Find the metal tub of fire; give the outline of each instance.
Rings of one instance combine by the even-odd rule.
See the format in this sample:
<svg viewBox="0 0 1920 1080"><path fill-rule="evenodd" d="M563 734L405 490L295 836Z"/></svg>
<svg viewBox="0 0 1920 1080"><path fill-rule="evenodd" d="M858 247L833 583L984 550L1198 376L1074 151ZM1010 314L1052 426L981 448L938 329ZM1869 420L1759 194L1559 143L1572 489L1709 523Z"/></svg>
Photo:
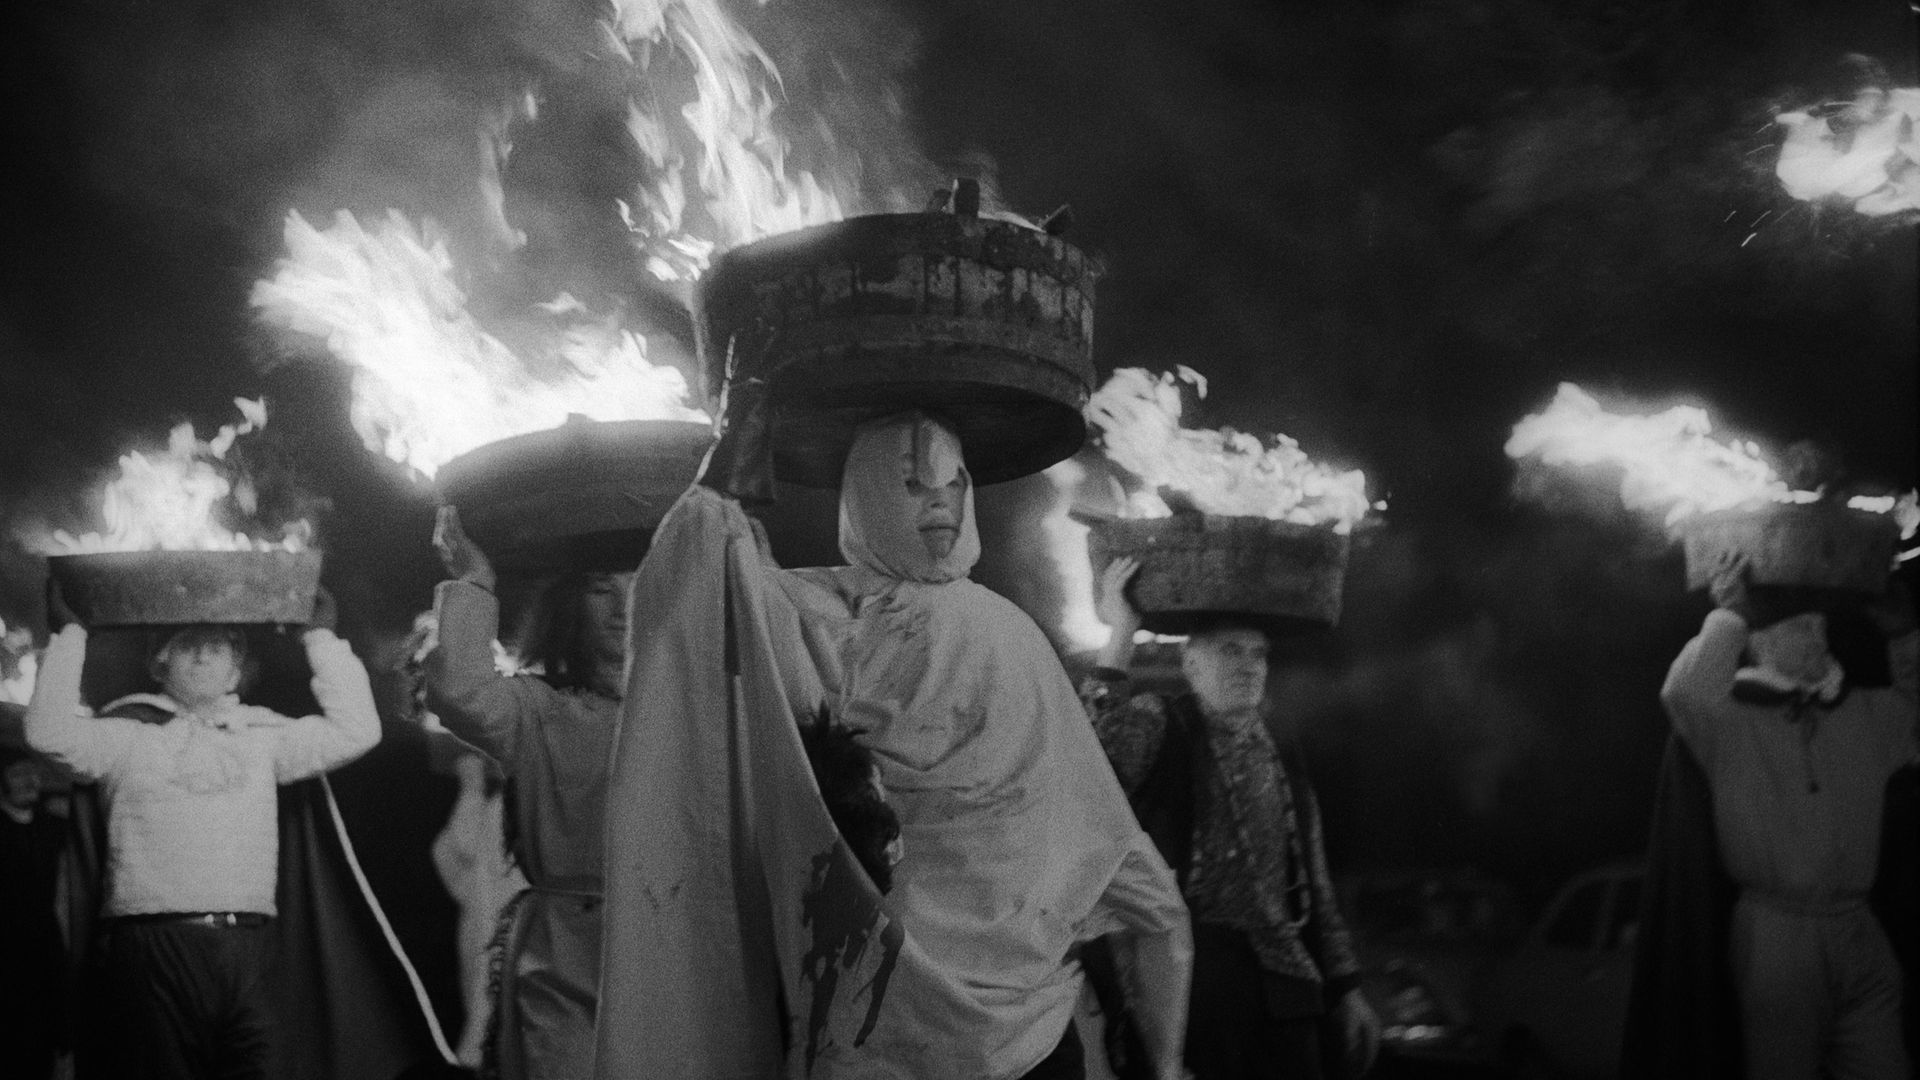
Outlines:
<svg viewBox="0 0 1920 1080"><path fill-rule="evenodd" d="M631 570L637 566L661 518L693 480L713 437L709 424L674 420L596 421L577 416L554 428L498 440L459 456L439 470L437 480L443 501L458 508L464 529L501 570L540 572L568 569Z"/></svg>
<svg viewBox="0 0 1920 1080"><path fill-rule="evenodd" d="M1078 451L1086 433L1080 410L1091 390L1095 262L1041 227L977 216L977 197L961 191L954 212L870 215L778 235L725 252L704 279L697 299L696 330L710 394L717 397L725 380L764 380L773 405L775 473L786 481L835 488L854 430L868 420L910 408L924 408L956 425L974 481L985 485L1034 473Z"/></svg>
<svg viewBox="0 0 1920 1080"><path fill-rule="evenodd" d="M1688 588L1705 588L1720 569L1742 554L1747 559L1752 583L1756 585L1875 595L1885 591L1899 542L1899 527L1893 516L1825 502L1802 504L1779 503L1699 514L1685 523L1683 535Z"/></svg>
<svg viewBox="0 0 1920 1080"><path fill-rule="evenodd" d="M1339 620L1350 537L1328 526L1305 525L1248 516L1228 516L1181 512L1165 517L1108 519L1091 523L1088 544L1096 577L1115 557L1134 556L1142 562L1128 593L1147 631L1173 635L1189 634L1213 619L1225 616L1256 623L1275 633L1333 627Z"/></svg>
<svg viewBox="0 0 1920 1080"><path fill-rule="evenodd" d="M67 605L89 627L198 624L304 624L311 618L323 556L314 550L154 551L52 555L48 559L49 572Z"/></svg>

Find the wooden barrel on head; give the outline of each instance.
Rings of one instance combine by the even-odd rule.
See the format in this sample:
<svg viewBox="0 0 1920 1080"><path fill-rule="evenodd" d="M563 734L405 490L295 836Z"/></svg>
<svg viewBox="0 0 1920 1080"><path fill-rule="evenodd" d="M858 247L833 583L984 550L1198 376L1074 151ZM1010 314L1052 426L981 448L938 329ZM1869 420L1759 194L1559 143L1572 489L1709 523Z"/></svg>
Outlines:
<svg viewBox="0 0 1920 1080"><path fill-rule="evenodd" d="M1096 577L1115 557L1134 556L1142 562L1128 592L1148 631L1165 634L1188 634L1215 618L1228 617L1255 623L1277 632L1333 627L1339 620L1350 537L1325 526L1309 526L1254 517L1178 513L1167 517L1105 520L1091 523L1088 544Z"/></svg>
<svg viewBox="0 0 1920 1080"><path fill-rule="evenodd" d="M49 556L48 568L68 606L89 628L209 623L232 624L305 624L311 617L323 559L319 551L158 551L114 552Z"/></svg>
<svg viewBox="0 0 1920 1080"><path fill-rule="evenodd" d="M810 486L837 487L847 448L861 423L913 407L937 414L955 426L976 484L996 483L1036 472L1078 451L1086 434L1080 410L1091 392L1095 262L1041 228L963 212L865 215L775 236L725 252L703 280L697 297L696 332L709 391L716 399L727 378L764 380L773 406L775 472L781 479Z"/></svg>
<svg viewBox="0 0 1920 1080"><path fill-rule="evenodd" d="M1753 584L1877 595L1885 591L1899 541L1899 527L1893 516L1826 503L1778 504L1699 514L1682 525L1688 588L1705 588L1719 569L1740 554L1747 558Z"/></svg>
<svg viewBox="0 0 1920 1080"><path fill-rule="evenodd" d="M466 532L501 570L539 573L567 569L632 570L638 565L661 518L693 481L713 436L706 423L671 420L596 421L577 416L554 428L498 440L461 455L440 469L436 478L443 502L457 507Z"/></svg>

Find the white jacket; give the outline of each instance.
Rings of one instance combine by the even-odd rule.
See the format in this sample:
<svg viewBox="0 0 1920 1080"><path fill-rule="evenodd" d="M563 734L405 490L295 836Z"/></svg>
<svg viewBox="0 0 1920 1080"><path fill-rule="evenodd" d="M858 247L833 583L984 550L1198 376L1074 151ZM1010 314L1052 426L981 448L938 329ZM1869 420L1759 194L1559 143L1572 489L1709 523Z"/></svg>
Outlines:
<svg viewBox="0 0 1920 1080"><path fill-rule="evenodd" d="M92 714L79 700L87 631L75 624L57 634L47 648L25 722L28 743L83 778L100 783L108 805L108 883L104 916L173 912L234 911L274 914L278 851L277 785L308 778L356 759L379 742L380 725L365 668L346 643L327 630L308 631L304 638L321 715L292 718L230 698L203 713L187 712L164 695L142 695L142 700L177 714L164 725Z"/></svg>

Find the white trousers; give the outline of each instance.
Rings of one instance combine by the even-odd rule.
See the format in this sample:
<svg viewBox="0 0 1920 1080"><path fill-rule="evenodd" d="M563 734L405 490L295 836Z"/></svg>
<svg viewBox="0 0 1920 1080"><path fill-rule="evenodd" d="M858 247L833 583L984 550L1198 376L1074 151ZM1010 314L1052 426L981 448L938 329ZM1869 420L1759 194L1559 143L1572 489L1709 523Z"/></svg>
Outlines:
<svg viewBox="0 0 1920 1080"><path fill-rule="evenodd" d="M1748 1080L1906 1080L1910 1077L1901 1029L1901 971L1882 928L1863 900L1810 905L1746 892L1734 909L1729 953L1740 1003Z"/></svg>

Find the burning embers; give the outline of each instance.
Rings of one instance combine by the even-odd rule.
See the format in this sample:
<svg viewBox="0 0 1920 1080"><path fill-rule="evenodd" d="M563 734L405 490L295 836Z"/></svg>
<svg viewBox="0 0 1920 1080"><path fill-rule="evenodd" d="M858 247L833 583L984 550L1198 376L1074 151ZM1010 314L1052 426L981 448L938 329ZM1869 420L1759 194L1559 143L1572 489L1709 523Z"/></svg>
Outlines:
<svg viewBox="0 0 1920 1080"><path fill-rule="evenodd" d="M1705 585L1712 565L1737 548L1752 559L1756 581L1877 591L1894 561L1897 539L1913 536L1920 517L1915 495L1856 495L1843 499L1814 479L1803 481L1800 490L1778 474L1754 442L1716 440L1706 410L1686 405L1641 415L1612 413L1579 387L1563 383L1548 408L1517 423L1505 449L1510 457L1559 469L1618 469L1620 498L1627 509L1659 519L1671 535L1686 540L1691 585Z"/></svg>
<svg viewBox="0 0 1920 1080"><path fill-rule="evenodd" d="M45 556L148 551L305 551L311 536L311 523L302 518L277 527L264 527L255 519L260 500L254 481L231 454L237 440L262 428L266 422L265 402L235 399L244 420L222 426L211 441L199 440L191 423L182 423L172 430L164 453L129 452L120 459L119 473L104 488L100 516L104 528L75 535L61 529L22 539L29 548Z"/></svg>
<svg viewBox="0 0 1920 1080"><path fill-rule="evenodd" d="M323 229L291 214L285 228L286 251L272 278L257 283L251 301L267 324L315 338L354 371L352 419L367 447L430 478L449 460L489 442L553 427L574 414L604 421L707 419L688 399L686 380L670 361L692 349L675 317L644 317L662 303L685 308L688 290L715 254L769 235L840 219L859 183L857 158L821 127L840 172L821 176L789 165L787 141L776 123L781 81L772 61L716 0L617 0L593 40L577 43L591 77L556 73L484 123L471 205L444 205L444 221L472 221L477 207L490 226L453 239L396 213L363 222L344 212ZM632 155L595 151L536 165L518 188L508 167L515 130L530 144L539 144L543 114L569 111L584 115L624 114ZM537 177L564 173L580 190L627 192L580 207L575 186L548 201ZM525 221L505 220L515 204L529 206ZM553 297L541 305L502 297Z"/></svg>
<svg viewBox="0 0 1920 1080"><path fill-rule="evenodd" d="M1212 615L1228 612L1278 624L1330 625L1338 620L1350 532L1384 504L1368 500L1364 473L1314 462L1286 435L1265 441L1244 432L1182 428L1181 381L1205 394L1205 379L1185 367L1176 375L1155 376L1141 369L1120 369L1090 400L1085 414L1108 461L1127 474L1126 481L1089 477L1087 468L1072 461L1048 473L1067 494L1065 512L1048 520L1047 535L1068 593L1061 628L1076 648L1098 647L1110 633L1093 615L1090 561L1101 564L1124 554L1142 559L1131 593L1149 632L1181 634Z"/></svg>
<svg viewBox="0 0 1920 1080"><path fill-rule="evenodd" d="M1153 376L1143 369L1119 369L1088 403L1085 413L1107 458L1137 479L1141 486L1129 493L1119 517L1166 517L1178 507L1208 514L1255 517L1328 528L1346 534L1376 506L1368 501L1364 474L1357 470L1341 470L1310 460L1291 437L1277 434L1264 446L1257 436L1231 430L1198 430L1181 427L1180 380L1191 384L1203 398L1207 382L1196 372L1182 366L1176 375Z"/></svg>
<svg viewBox="0 0 1920 1080"><path fill-rule="evenodd" d="M104 488L100 512L104 528L75 535L62 529L21 537L25 546L49 557L49 571L67 603L90 627L187 623L304 623L312 609L322 558L311 546L312 523L303 516L276 526L264 519L261 492L235 445L266 424L264 403L236 398L244 421L223 426L212 440L200 441L190 423L176 426L163 453L130 452L121 458L119 472Z"/></svg>
<svg viewBox="0 0 1920 1080"><path fill-rule="evenodd" d="M1920 142L1916 138L1916 123L1920 123L1920 88L1886 86L1883 74L1857 90L1853 99L1783 112L1774 119L1785 131L1775 172L1789 196L1806 201L1832 201L1847 205L1860 214L1877 217L1920 209Z"/></svg>
<svg viewBox="0 0 1920 1080"><path fill-rule="evenodd" d="M708 256L767 236L842 219L848 195L856 187L851 177L821 176L788 165L788 142L774 123L781 77L771 58L716 0L616 0L609 30L632 81L626 130L650 169L650 177L635 188L635 201L620 208L651 273L661 280L691 280L705 270ZM679 114L671 117L661 98L681 82L692 84L678 90Z"/></svg>
<svg viewBox="0 0 1920 1080"><path fill-rule="evenodd" d="M666 419L705 421L705 413L686 405L687 383L678 368L648 362L645 339L621 327L617 318L597 317L567 295L553 301L537 319L547 331L537 357L523 357L487 329L470 312L445 240L393 214L367 228L344 212L325 230L315 229L295 213L286 225L287 250L273 278L255 284L251 301L268 323L321 339L336 358L354 368L352 422L367 447L430 478L450 460L485 443L558 425L574 413L599 420Z"/></svg>
<svg viewBox="0 0 1920 1080"><path fill-rule="evenodd" d="M1504 450L1515 460L1536 460L1548 466L1576 468L1610 466L1620 470L1620 497L1628 510L1657 515L1671 531L1694 515L1780 503L1805 504L1821 500L1821 490L1792 490L1752 441L1722 441L1712 436L1712 423L1705 409L1681 405L1653 414L1609 413L1595 398L1574 384L1562 383L1549 407L1518 422ZM1914 533L1912 493L1900 500L1892 496L1853 496L1846 501L1849 508L1899 516L1905 536Z"/></svg>

